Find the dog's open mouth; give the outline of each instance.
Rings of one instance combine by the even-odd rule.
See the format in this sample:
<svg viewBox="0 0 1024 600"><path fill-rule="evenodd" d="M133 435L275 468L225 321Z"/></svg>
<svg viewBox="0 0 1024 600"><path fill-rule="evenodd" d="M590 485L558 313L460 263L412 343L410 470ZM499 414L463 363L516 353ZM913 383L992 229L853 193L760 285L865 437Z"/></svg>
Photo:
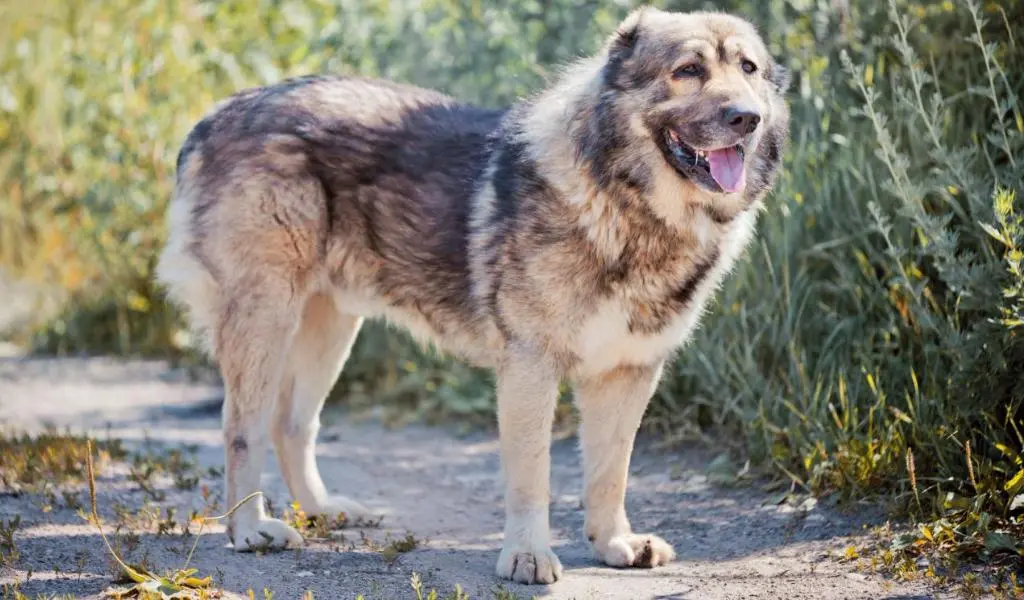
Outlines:
<svg viewBox="0 0 1024 600"><path fill-rule="evenodd" d="M671 164L684 176L714 191L737 192L742 191L745 185L744 150L741 144L712 150L698 150L684 143L673 129L668 129L665 134L666 153Z"/></svg>

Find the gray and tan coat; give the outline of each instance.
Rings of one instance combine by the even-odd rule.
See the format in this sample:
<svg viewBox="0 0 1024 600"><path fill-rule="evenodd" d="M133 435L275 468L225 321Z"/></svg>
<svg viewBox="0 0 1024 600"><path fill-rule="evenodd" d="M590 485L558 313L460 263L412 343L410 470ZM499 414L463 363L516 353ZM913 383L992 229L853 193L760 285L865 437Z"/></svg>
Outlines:
<svg viewBox="0 0 1024 600"><path fill-rule="evenodd" d="M559 381L573 382L582 421L580 436L585 472L585 529L599 559L612 566L656 566L674 558L671 546L655 535L633 533L623 505L634 434L668 357L691 336L705 304L752 236L759 207L777 174L788 128L784 71L771 59L753 27L739 18L713 13L676 14L644 8L627 18L598 55L569 67L551 88L503 112L477 108L425 89L361 78L307 77L240 93L221 104L189 133L179 157L177 189L169 210L169 239L157 271L173 298L184 305L221 369L226 388L224 419L228 505L257 490L267 447L272 440L292 494L308 513L368 514L355 500L329 495L316 466L314 448L320 409L344 363L363 318L382 317L408 328L416 337L495 371L507 517L498 575L525 583L549 583L561 577L561 564L549 547L549 444ZM234 514L228 532L237 550L302 543L298 533L251 502Z"/></svg>

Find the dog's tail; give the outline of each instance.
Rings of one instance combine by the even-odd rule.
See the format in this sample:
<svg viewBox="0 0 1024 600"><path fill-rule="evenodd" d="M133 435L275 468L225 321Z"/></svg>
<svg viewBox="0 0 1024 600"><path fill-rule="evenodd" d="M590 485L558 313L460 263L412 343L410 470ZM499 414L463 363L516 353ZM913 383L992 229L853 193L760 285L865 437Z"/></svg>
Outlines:
<svg viewBox="0 0 1024 600"><path fill-rule="evenodd" d="M178 162L176 189L167 209L168 238L156 268L156 279L167 288L169 300L186 309L191 329L197 339L194 345L211 354L213 349L211 333L219 310L220 298L219 286L213 274L204 262L201 254L202 242L196 214L196 202L200 190L189 175L187 150L183 149Z"/></svg>

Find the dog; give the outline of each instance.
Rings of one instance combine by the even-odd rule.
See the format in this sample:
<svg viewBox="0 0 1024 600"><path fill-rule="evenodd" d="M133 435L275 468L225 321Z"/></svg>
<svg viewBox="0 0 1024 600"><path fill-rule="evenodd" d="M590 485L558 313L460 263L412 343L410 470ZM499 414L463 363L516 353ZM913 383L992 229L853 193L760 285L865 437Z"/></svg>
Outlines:
<svg viewBox="0 0 1024 600"><path fill-rule="evenodd" d="M312 76L241 92L222 102L190 131L178 156L176 189L168 210L169 237L156 270L171 299L182 305L221 370L226 391L223 419L228 506L257 491L270 440L292 495L309 514L369 515L369 510L347 497L330 495L317 469L314 446L322 405L345 362L364 318L382 318L407 328L416 338L495 371L506 519L497 575L517 582L547 584L561 578L562 566L549 545L549 455L553 414L561 380L573 382L581 421L579 436L585 475L585 532L599 561L614 567L655 567L674 559L673 547L657 535L632 531L623 503L635 434L667 360L689 339L707 302L751 239L765 197L775 181L788 135L787 71L773 60L752 24L721 13L671 13L645 7L630 14L596 54L567 67L550 88L504 111L460 103L444 94L407 85L358 77ZM232 514L227 532L236 551L300 545L301 535L251 501Z"/></svg>

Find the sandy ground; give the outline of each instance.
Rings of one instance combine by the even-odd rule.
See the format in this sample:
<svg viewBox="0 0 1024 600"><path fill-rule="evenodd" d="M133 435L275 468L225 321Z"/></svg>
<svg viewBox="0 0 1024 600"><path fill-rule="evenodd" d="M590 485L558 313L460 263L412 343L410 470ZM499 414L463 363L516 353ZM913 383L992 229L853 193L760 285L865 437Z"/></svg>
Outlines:
<svg viewBox="0 0 1024 600"><path fill-rule="evenodd" d="M835 559L871 521L870 511L853 514L774 503L756 487L722 488L709 485L705 472L708 456L700 451L664 454L641 449L634 458L627 504L636 530L658 532L677 548L678 561L655 570L614 570L592 560L583 537L579 497L581 474L574 439L559 440L554 445L552 516L556 550L565 566L564 579L546 588L506 584L492 575L501 542L502 510L496 438L486 434L458 437L444 429L413 426L395 430L333 412L325 415L319 448L320 467L331 491L348 494L387 514L379 529L342 531L346 541L311 541L303 549L266 555L236 554L227 547L222 527L213 527L201 539L193 563L230 593L269 587L277 599L297 599L308 589L319 599L415 598L409 584L413 572L444 595L458 583L475 599L492 598L499 585L523 598L584 599L903 599L936 597L924 584L894 583ZM0 425L35 429L47 422L138 443L147 438L172 445L194 444L204 466L219 466L223 458L218 414L222 390L212 384L187 383L157 362L126 362L103 359L57 360L0 358ZM98 535L70 508L44 512L39 497L0 495L0 519L20 514L24 524L15 538L23 559L17 569L0 569L0 583L22 580L21 590L28 595L65 593L94 599L110 584L110 566ZM143 532L135 552L164 570L181 565L191 539ZM106 515L115 502L138 508L144 503L144 492L126 480L124 469L107 469L100 481L100 502ZM408 531L423 543L391 564L360 540L361 532L373 540L404 536ZM199 491L177 491L170 487L162 506L177 506L181 512L204 505ZM289 500L273 459L262 485L276 507ZM204 482L219 491L218 480Z"/></svg>

